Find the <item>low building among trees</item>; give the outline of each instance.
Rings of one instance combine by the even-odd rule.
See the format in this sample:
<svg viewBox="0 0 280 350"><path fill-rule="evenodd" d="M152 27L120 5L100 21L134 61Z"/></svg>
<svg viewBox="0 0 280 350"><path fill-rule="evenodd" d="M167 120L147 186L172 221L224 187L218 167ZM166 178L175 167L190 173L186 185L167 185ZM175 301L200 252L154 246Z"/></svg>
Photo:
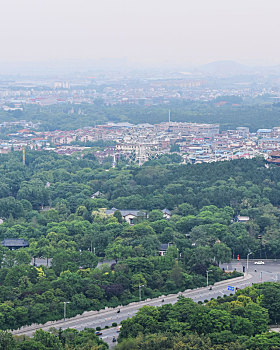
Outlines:
<svg viewBox="0 0 280 350"><path fill-rule="evenodd" d="M109 215L114 215L115 212L118 211L121 213L123 219L131 225L134 225L139 218L145 218L147 217L147 213L143 211L139 210L121 210L114 208L113 208L109 210L106 210L106 214Z"/></svg>
<svg viewBox="0 0 280 350"><path fill-rule="evenodd" d="M266 159L268 160L266 160L268 164L274 164L278 166L280 166L280 152L278 151L274 151L269 154L269 158Z"/></svg>
<svg viewBox="0 0 280 350"><path fill-rule="evenodd" d="M247 216L242 216L238 215L236 218L236 221L239 222L244 223L249 221L251 219Z"/></svg>
<svg viewBox="0 0 280 350"><path fill-rule="evenodd" d="M27 247L29 246L29 242L23 239L5 239L1 242L2 246L3 246L8 248L12 250L18 249L20 248Z"/></svg>

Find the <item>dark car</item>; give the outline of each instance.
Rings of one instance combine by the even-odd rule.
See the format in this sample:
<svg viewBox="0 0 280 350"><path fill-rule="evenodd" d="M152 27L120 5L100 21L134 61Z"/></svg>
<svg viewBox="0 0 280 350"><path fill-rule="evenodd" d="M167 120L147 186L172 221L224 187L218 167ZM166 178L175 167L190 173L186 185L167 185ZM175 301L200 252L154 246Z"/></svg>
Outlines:
<svg viewBox="0 0 280 350"><path fill-rule="evenodd" d="M94 333L98 336L101 336L102 334L102 332L98 331L97 331Z"/></svg>

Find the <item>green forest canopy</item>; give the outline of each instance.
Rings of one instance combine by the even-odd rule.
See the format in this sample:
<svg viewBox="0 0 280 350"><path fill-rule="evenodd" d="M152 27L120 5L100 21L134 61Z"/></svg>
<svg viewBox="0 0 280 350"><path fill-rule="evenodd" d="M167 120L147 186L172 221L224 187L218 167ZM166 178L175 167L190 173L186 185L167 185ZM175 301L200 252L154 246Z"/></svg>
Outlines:
<svg viewBox="0 0 280 350"><path fill-rule="evenodd" d="M280 179L280 167L266 168L264 160L260 158L208 164L186 165L174 163L171 156L152 161L141 167L120 165L113 169L105 169L90 155L80 159L74 156L62 156L52 152L39 152L27 150L26 165L22 165L20 151L0 156L0 216L5 221L0 227L0 238L22 238L29 241L29 248L11 251L1 246L0 253L1 268L0 273L0 329L12 329L35 322L44 322L51 319L61 319L63 314L63 301L69 301L69 317L87 310L97 310L106 306L115 306L138 300L138 283L144 284L144 297L151 297L206 285L206 270L211 269L209 276L210 283L232 277L218 268L219 262L226 262L238 254L244 259L251 249L254 258L274 258L280 255L279 223ZM142 216L132 227L117 216L106 216L102 208L112 208L141 210L148 213L148 217ZM30 266L31 257L51 259L51 267ZM105 265L96 269L98 258L114 259L117 263L111 268ZM164 243L172 243L164 257L159 257L159 246ZM235 222L236 215L247 215L251 219L246 223ZM170 220L164 219L162 211L165 207L173 212ZM91 199L92 194L99 191L104 195L100 198Z"/></svg>

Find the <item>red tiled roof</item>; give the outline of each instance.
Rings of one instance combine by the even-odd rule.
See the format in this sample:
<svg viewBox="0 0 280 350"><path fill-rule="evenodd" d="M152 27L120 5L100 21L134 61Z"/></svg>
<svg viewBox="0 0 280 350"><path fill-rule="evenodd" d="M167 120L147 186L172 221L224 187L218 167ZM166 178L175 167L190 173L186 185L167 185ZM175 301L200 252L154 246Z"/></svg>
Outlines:
<svg viewBox="0 0 280 350"><path fill-rule="evenodd" d="M267 162L271 163L278 164L280 165L280 159L267 159Z"/></svg>
<svg viewBox="0 0 280 350"><path fill-rule="evenodd" d="M280 151L274 151L270 153L269 156L275 158L280 158Z"/></svg>
<svg viewBox="0 0 280 350"><path fill-rule="evenodd" d="M28 129L22 129L17 132L22 133L32 133L34 132Z"/></svg>

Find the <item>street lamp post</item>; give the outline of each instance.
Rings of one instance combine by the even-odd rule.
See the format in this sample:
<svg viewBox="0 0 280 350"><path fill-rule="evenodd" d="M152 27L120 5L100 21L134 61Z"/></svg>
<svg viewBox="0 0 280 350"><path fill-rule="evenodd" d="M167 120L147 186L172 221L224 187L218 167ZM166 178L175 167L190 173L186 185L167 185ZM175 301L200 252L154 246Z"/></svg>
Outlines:
<svg viewBox="0 0 280 350"><path fill-rule="evenodd" d="M249 253L247 255L247 274L248 272L248 267L249 261L249 257L252 253L250 250Z"/></svg>
<svg viewBox="0 0 280 350"><path fill-rule="evenodd" d="M65 302L64 300L63 304L64 302L64 323L66 319L66 304L71 303L69 302Z"/></svg>
<svg viewBox="0 0 280 350"><path fill-rule="evenodd" d="M139 300L141 303L141 288L145 286L144 285L140 285L140 282L139 284Z"/></svg>
<svg viewBox="0 0 280 350"><path fill-rule="evenodd" d="M211 270L206 270L207 280L207 286L208 288L209 280L209 275L208 277L209 272L213 271Z"/></svg>

